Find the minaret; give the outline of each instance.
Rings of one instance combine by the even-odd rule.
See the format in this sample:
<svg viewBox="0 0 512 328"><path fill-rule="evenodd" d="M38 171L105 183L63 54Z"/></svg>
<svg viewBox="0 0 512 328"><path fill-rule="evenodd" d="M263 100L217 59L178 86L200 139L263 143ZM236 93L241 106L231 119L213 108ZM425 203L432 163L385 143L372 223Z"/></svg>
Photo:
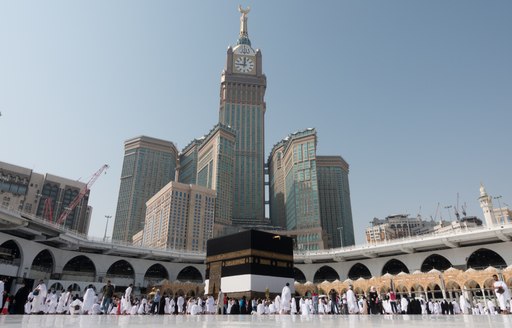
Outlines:
<svg viewBox="0 0 512 328"><path fill-rule="evenodd" d="M264 98L266 87L266 78L262 71L262 56L260 50L254 50L249 39L247 19L250 8L242 9L239 5L240 19L240 32L236 45L227 49L227 63L221 77L219 122L232 128L236 133L235 147L233 156L235 160L233 172L233 221L240 220L247 223L265 219L264 142L264 118L266 107Z"/></svg>
<svg viewBox="0 0 512 328"><path fill-rule="evenodd" d="M485 220L486 226L489 227L495 226L494 225L496 221L494 215L492 200L492 197L487 194L484 186L481 183L480 190L480 195L479 199L481 208L482 208Z"/></svg>

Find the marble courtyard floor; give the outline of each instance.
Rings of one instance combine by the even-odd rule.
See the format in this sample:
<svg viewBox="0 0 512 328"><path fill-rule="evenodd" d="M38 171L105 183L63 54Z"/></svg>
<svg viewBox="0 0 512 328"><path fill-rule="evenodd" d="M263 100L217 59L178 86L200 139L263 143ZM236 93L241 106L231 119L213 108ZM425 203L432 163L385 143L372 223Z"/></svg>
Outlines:
<svg viewBox="0 0 512 328"><path fill-rule="evenodd" d="M390 315L368 316L353 315L349 316L315 315L306 316L296 315L269 315L265 316L245 315L230 315L220 316L210 315L188 316L159 315L155 316L119 316L111 315L107 316L83 315L1 315L0 320L0 327L5 328L17 327L38 328L95 328L118 327L153 327L158 326L206 328L273 327L314 327L318 328L333 327L363 328L368 327L391 327L395 328L408 327L420 328L461 327L472 327L476 328L493 327L512 327L512 315L450 316L412 316L404 315L394 316Z"/></svg>

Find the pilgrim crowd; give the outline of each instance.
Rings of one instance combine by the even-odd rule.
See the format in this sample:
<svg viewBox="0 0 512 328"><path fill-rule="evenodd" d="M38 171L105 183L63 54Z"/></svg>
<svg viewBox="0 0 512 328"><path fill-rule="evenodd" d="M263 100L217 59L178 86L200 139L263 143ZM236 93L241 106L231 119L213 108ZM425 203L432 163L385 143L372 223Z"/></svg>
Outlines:
<svg viewBox="0 0 512 328"><path fill-rule="evenodd" d="M268 297L264 298L248 300L245 296L239 299L231 298L221 291L216 295L207 295L203 297L185 297L181 295L167 295L154 287L146 296L134 297L133 285L129 285L122 294L116 294L114 287L109 280L98 295L91 284L85 291L82 297L70 289L60 291L48 290L42 279L32 291L23 284L13 296L4 291L4 281L0 280L0 304L1 314L92 314L131 315L182 314L194 315L203 314L253 314L257 315L278 314L375 314L424 314L445 315L468 314L478 315L487 314L508 314L512 304L508 286L494 275L494 286L495 298L469 301L463 293L458 300L425 300L421 297L398 295L391 290L385 295L379 294L373 286L367 294L358 297L350 286L349 290L341 295L334 292L328 295L319 295L314 293L309 297L293 297L288 284L284 286L281 294L272 299Z"/></svg>

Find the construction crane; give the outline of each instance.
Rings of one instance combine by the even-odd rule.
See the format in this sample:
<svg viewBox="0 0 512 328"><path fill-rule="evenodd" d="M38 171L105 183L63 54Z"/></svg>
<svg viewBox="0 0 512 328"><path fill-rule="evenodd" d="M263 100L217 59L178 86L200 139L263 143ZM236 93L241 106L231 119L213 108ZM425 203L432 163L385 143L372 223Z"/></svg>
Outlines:
<svg viewBox="0 0 512 328"><path fill-rule="evenodd" d="M95 182L103 172L109 168L108 164L104 164L91 178L86 185L81 189L79 194L76 197L62 213L56 222L58 224L64 224L65 221L71 212L73 211L83 198L90 189Z"/></svg>

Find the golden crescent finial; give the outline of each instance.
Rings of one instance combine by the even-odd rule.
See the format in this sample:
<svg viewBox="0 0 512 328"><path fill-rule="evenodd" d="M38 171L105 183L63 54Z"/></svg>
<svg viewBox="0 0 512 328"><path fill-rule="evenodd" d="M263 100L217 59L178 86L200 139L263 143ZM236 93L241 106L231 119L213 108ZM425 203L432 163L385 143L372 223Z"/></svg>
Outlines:
<svg viewBox="0 0 512 328"><path fill-rule="evenodd" d="M243 9L241 5L239 5L238 8L239 12L243 15L247 15L250 11L251 9L249 5L247 8L248 9Z"/></svg>

